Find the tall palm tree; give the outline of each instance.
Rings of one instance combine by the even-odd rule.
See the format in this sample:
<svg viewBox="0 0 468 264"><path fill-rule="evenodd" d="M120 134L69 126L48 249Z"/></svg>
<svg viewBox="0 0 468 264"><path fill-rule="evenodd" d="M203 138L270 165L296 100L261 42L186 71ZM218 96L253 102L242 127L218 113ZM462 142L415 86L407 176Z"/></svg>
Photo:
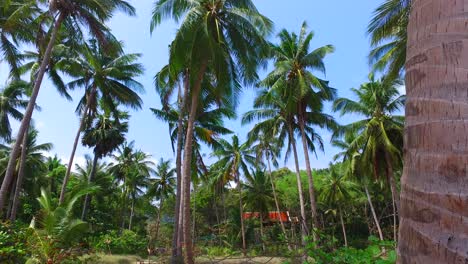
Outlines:
<svg viewBox="0 0 468 264"><path fill-rule="evenodd" d="M408 54L406 66L406 84L408 100L406 105L405 150L405 166L402 179L402 202L398 249L399 263L423 262L432 263L449 263L468 258L468 253L465 249L467 233L464 211L467 206L466 180L468 159L468 135L466 127L468 103L466 99L468 88L465 84L467 79L461 72L465 72L466 48L463 44L466 38L461 32L468 21L466 14L467 0L453 2L453 1L436 0L431 2L421 1L413 1L408 29ZM443 29L429 25L452 25ZM436 51L442 51L443 58Z"/></svg>
<svg viewBox="0 0 468 264"><path fill-rule="evenodd" d="M308 232L306 223L306 219L304 197L297 150L295 137L298 129L298 126L293 114L287 109L287 106L282 97L278 95L275 91L262 90L258 95L254 103L254 107L255 109L244 114L242 121L243 124L259 121L252 129L249 133L249 135L254 135L260 133L263 131L272 131L272 134L277 135L277 137L280 142L287 142L286 160L292 151L295 164L299 203L300 207L301 237L304 246Z"/></svg>
<svg viewBox="0 0 468 264"><path fill-rule="evenodd" d="M347 133L344 138L344 140L333 139L332 144L333 146L341 149L342 151L334 156L334 160L342 159L343 165L345 168L347 177L353 179L360 184L363 188L365 192L373 218L375 224L377 229L380 241L383 241L384 239L381 227L372 200L369 190L369 185L370 185L372 172L365 170L366 166L362 163L366 162L361 159L361 153L363 146L356 148L352 145L357 135L351 133Z"/></svg>
<svg viewBox="0 0 468 264"><path fill-rule="evenodd" d="M26 108L28 101L26 97L27 91L30 85L26 82L18 80L10 82L4 87L0 89L0 138L6 142L10 141L11 137L11 123L10 118L20 121L23 117L23 113L22 115L21 110Z"/></svg>
<svg viewBox="0 0 468 264"><path fill-rule="evenodd" d="M325 67L324 60L325 56L333 52L335 48L331 45L325 45L310 52L310 43L314 36L312 32L308 32L307 25L304 21L299 36L284 29L279 33L280 43L272 47L275 64L274 70L268 74L266 78L261 83L261 85L267 87L273 92L280 94L285 102L287 110L295 114L299 125L299 129L302 141L306 167L309 183L309 195L311 206L311 217L314 227L318 227L316 203L313 178L310 164L309 149L314 152L316 148L313 144L308 144L306 133L306 122L310 122L321 126L331 126L333 122L332 117L322 113L323 101L329 101L334 99L335 90L329 86L327 82L314 75L313 71L325 73ZM321 145L321 139L315 132L311 139Z"/></svg>
<svg viewBox="0 0 468 264"><path fill-rule="evenodd" d="M277 135L272 134L271 131L262 131L259 133L249 133L250 137L248 141L255 153L258 161L261 163L263 162L267 164L268 174L270 180L271 188L277 212L279 213L281 212L277 196L276 189L274 181L274 177L272 173L272 164L276 167L278 167L278 163L277 159L280 155L283 143L276 138ZM287 233L281 217L280 219L280 223L283 234L286 239L288 238Z"/></svg>
<svg viewBox="0 0 468 264"><path fill-rule="evenodd" d="M137 93L143 91L143 86L134 79L143 73L143 66L135 61L141 56L138 54L124 54L120 52L116 54L108 55L102 48L98 46L96 41L91 41L89 44L84 46L78 57L72 59L68 66L72 69L68 70L72 76L76 78L67 85L71 90L77 87L84 87L85 91L84 95L81 99L77 108L77 112L81 118L80 124L76 135L62 187L59 202L63 201L66 188L73 164L74 157L78 144L81 132L85 129L86 120L92 120L96 114L99 100L104 100L111 108L115 108L114 103L117 103L137 109L141 108L142 101Z"/></svg>
<svg viewBox="0 0 468 264"><path fill-rule="evenodd" d="M98 160L108 155L118 148L125 140L125 135L128 130L128 124L126 121L129 117L127 113L123 112L107 110L105 103L100 105L105 107L102 112L98 115L91 125L85 131L82 140L83 145L90 147L93 147L94 156L93 161L93 169L89 177L89 183L93 183L98 163ZM85 220L91 197L88 193L85 197L81 219Z"/></svg>
<svg viewBox="0 0 468 264"><path fill-rule="evenodd" d="M269 214L269 207L271 204L273 196L272 197L273 191L272 187L270 184L269 176L262 171L258 170L251 174L246 177L246 183L244 184L245 194L245 204L255 211L260 213L260 232L263 250L265 250L264 236L263 231L264 216Z"/></svg>
<svg viewBox="0 0 468 264"><path fill-rule="evenodd" d="M50 143L37 144L38 131L33 128L28 132L26 139L28 139L22 143L21 147L26 149L21 156L17 166L18 170L15 189L14 190L14 196L11 211L9 216L11 221L15 221L19 207L20 203L20 195L22 191L23 187L24 178L25 174L28 175L32 175L34 171L38 171L43 170L45 163L45 158L44 154L52 149L53 145Z"/></svg>
<svg viewBox="0 0 468 264"><path fill-rule="evenodd" d="M353 192L357 191L357 185L351 180L347 179L346 174L342 172L341 168L337 167L339 165L330 166L330 172L325 175L322 179L321 189L319 198L327 205L337 210L339 217L342 229L345 248L348 244L345 224L343 218L343 206L346 206L346 202L353 198Z"/></svg>
<svg viewBox="0 0 468 264"><path fill-rule="evenodd" d="M369 61L372 66L374 71L381 71L387 75L390 80L402 77L405 65L407 50L407 29L412 0L385 0L375 11L373 17L368 26L367 32L370 36L372 49L369 56Z"/></svg>
<svg viewBox="0 0 468 264"><path fill-rule="evenodd" d="M184 211L184 233L186 248L186 262L190 264L194 263L192 243L190 236L190 168L193 143L193 130L204 78L208 72L215 78L219 94L229 97L234 92L240 89L239 85L241 81L247 84L255 82L257 78L256 70L262 59L267 53L267 46L264 38L271 32L272 22L260 14L251 0L242 1L230 0L184 0L180 1L168 0L158 0L155 5L151 25L151 29L159 25L164 18L174 18L177 22L182 18L182 23L170 48L170 65L179 72L186 68L190 70L188 78L191 91L185 96L191 96L184 151L184 199L183 203Z"/></svg>
<svg viewBox="0 0 468 264"><path fill-rule="evenodd" d="M219 170L219 181L224 185L233 179L237 184L237 189L239 193L239 205L241 226L241 230L243 254L246 255L246 247L245 230L243 218L242 186L241 176L240 172L242 171L244 177L250 177L249 166L255 166L256 162L256 158L248 143L240 144L238 137L235 134L232 138L232 143L222 139L219 141L220 145L212 154L220 159L213 166Z"/></svg>
<svg viewBox="0 0 468 264"><path fill-rule="evenodd" d="M373 171L375 178L385 175L384 179L389 183L392 196L392 204L399 212L399 195L394 173L394 168L401 165L401 159L403 144L403 135L404 117L394 114L405 105L405 96L399 94L397 87L400 83L399 81L387 81L381 80L377 82L371 74L369 83L362 84L359 89L351 88L358 98L357 102L347 98L340 98L335 101L333 107L335 111L341 111L341 114L352 113L359 114L365 118L344 126L341 131L337 131L337 135L344 133L350 133L358 135L351 144L351 151L358 151L362 147L362 158L366 166L364 170Z"/></svg>
<svg viewBox="0 0 468 264"><path fill-rule="evenodd" d="M155 171L156 179L151 179L150 186L146 194L159 200L159 210L157 220L155 233L154 238L158 239L159 228L162 211L165 199L174 194L175 190L176 180L174 176L175 174L175 168L171 168L171 160L165 160L161 158L159 161Z"/></svg>
<svg viewBox="0 0 468 264"><path fill-rule="evenodd" d="M100 41L105 42L104 36L106 35L107 28L103 23L111 18L117 9L132 15L135 13L134 9L130 4L123 0L88 0L84 1L78 0L71 0L67 1L61 0L49 0L49 13L54 15L56 18L52 24L50 32L51 35L40 66L37 72L29 102L20 126L18 130L16 138L22 138L28 128L31 121L33 112L45 72L46 72L53 49L56 43L58 33L61 27L65 26L70 32L81 31L80 25L89 29L89 33L94 36ZM10 158L2 185L0 189L0 210L3 210L3 208L8 189L13 179L14 167L14 161L19 153L20 147L20 143L16 142L10 154Z"/></svg>

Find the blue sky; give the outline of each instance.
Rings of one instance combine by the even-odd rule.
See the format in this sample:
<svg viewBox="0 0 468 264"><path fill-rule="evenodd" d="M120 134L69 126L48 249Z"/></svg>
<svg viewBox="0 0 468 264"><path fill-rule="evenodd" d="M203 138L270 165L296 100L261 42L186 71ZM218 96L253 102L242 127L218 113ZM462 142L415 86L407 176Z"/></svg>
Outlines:
<svg viewBox="0 0 468 264"><path fill-rule="evenodd" d="M326 58L327 78L333 87L337 88L339 97L352 97L349 88L358 86L367 80L369 69L367 58L369 50L369 41L365 31L373 11L381 1L371 0L350 1L338 0L291 0L287 1L273 0L254 0L259 10L275 23L275 33L284 28L298 32L303 21L307 21L309 28L316 33L311 45L311 49L327 44L333 44L336 49L335 53ZM130 127L128 135L128 140L135 140L136 146L146 152L151 154L156 161L160 158L173 159L167 125L155 119L150 112L149 107L160 107L159 99L153 88L153 76L168 60L168 47L177 29L177 24L167 20L150 35L149 25L154 0L130 0L137 10L137 17L129 17L118 14L108 24L118 39L124 41L127 52L144 54L141 60L147 72L138 80L145 85L146 93L142 95L145 104L141 111L131 113ZM40 142L54 142L54 148L52 153L56 153L66 163L78 125L78 119L74 112L78 99L83 91L73 92L75 101L69 102L59 96L50 83L45 81L41 90L38 101L43 110L34 114L35 123L40 132ZM327 166L337 151L329 143L331 133L320 131L325 141L325 153L318 153L317 159L314 155L311 162L313 168L322 168ZM255 95L255 88L245 87L238 110L238 117L252 108L252 101ZM243 140L251 126L241 126L240 120L226 121L227 126ZM90 154L91 150L80 146L77 153L77 162L82 163L84 154ZM347 123L356 119L356 115L337 118L340 123ZM293 169L293 160L291 159L285 164L281 164ZM1 67L0 76L4 80L5 68ZM300 165L304 168L303 155L300 154ZM276 42L276 33L271 40ZM204 152L209 156L209 149ZM266 74L261 72L261 77Z"/></svg>

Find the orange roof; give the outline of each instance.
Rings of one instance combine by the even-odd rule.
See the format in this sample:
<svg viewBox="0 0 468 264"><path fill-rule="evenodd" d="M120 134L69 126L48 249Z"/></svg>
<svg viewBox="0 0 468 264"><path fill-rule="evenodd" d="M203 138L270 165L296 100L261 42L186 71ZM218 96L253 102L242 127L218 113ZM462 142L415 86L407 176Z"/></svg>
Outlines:
<svg viewBox="0 0 468 264"><path fill-rule="evenodd" d="M288 222L290 221L289 212L282 212L274 211L268 213L268 216L266 220L274 222L280 222L280 221L284 222ZM260 213L258 212L245 212L243 215L243 219L259 219L260 217Z"/></svg>

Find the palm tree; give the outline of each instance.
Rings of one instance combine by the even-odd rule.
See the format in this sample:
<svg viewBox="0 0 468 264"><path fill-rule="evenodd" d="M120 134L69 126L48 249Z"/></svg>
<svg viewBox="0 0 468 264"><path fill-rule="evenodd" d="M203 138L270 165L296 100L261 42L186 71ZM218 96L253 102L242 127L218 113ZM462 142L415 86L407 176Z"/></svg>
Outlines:
<svg viewBox="0 0 468 264"><path fill-rule="evenodd" d="M343 234L344 244L346 248L348 245L345 224L343 218L343 205L346 205L346 202L353 198L353 193L357 190L357 185L353 182L346 178L346 174L341 172L341 168L337 167L338 165L330 166L330 172L325 175L322 179L321 190L319 198L327 205L337 210L339 216Z"/></svg>
<svg viewBox="0 0 468 264"><path fill-rule="evenodd" d="M45 177L47 181L47 183L48 189L47 187L48 192L52 194L56 192L57 190L56 186L57 182L57 181L61 180L66 170L66 168L62 163L62 161L58 158L57 154L52 157L47 157L46 161L45 162L45 166L47 170Z"/></svg>
<svg viewBox="0 0 468 264"><path fill-rule="evenodd" d="M368 26L367 31L371 38L371 43L372 49L369 56L369 61L375 71L383 71L391 81L401 77L404 70L407 51L407 29L412 0L385 0L375 11L372 19Z"/></svg>
<svg viewBox="0 0 468 264"><path fill-rule="evenodd" d="M402 200L398 250L399 262L404 264L414 262L448 263L468 258L468 252L464 248L467 233L464 213L467 206L466 180L468 159L468 134L466 130L467 116L466 111L468 104L466 97L468 90L466 84L466 76L457 77L464 69L466 47L462 44L465 40L461 26L468 22L465 13L466 0L458 2L435 0L428 6L426 1L413 1L408 29L408 47L406 69L407 80L406 84L408 99L406 106L405 149L405 166L402 179ZM444 28L427 26L443 24L454 25ZM442 51L443 59L437 53L432 51Z"/></svg>
<svg viewBox="0 0 468 264"><path fill-rule="evenodd" d="M304 246L308 232L306 224L306 219L304 197L300 172L298 156L295 137L298 126L293 114L289 112L283 98L274 91L263 90L258 95L254 103L254 107L255 109L244 114L242 121L243 124L259 121L252 129L249 133L249 137L256 134L261 133L261 131L272 131L272 134L277 135L278 141L283 142L288 141L287 145L286 159L288 158L291 152L293 153L295 166L301 218L300 217L301 224L302 242Z"/></svg>
<svg viewBox="0 0 468 264"><path fill-rule="evenodd" d="M105 107L102 113L100 113L90 126L84 131L84 135L82 141L83 145L94 148L93 169L89 177L89 183L93 183L98 163L98 160L110 154L122 144L125 140L125 135L128 130L128 124L125 120L129 117L127 113L116 111L109 111L104 104L100 104ZM85 201L83 206L82 219L86 218L87 209L91 199L90 195L86 194Z"/></svg>
<svg viewBox="0 0 468 264"><path fill-rule="evenodd" d="M273 190L270 184L270 176L268 176L262 171L258 170L250 175L246 176L246 183L244 184L245 194L245 203L253 210L257 212L258 211L260 215L260 231L263 250L265 250L265 247L263 237L263 231L264 215L268 215L269 207L271 204L273 196L272 197Z"/></svg>
<svg viewBox="0 0 468 264"><path fill-rule="evenodd" d="M56 18L51 29L50 38L40 66L37 72L29 102L20 126L18 130L16 138L22 138L29 126L40 88L52 54L53 48L55 46L58 33L61 27L65 25L70 32L81 31L80 24L89 29L89 33L94 36L100 41L105 42L105 37L107 28L103 23L111 17L117 9L132 15L135 13L134 8L124 0L88 0L84 1L78 0L70 0L66 1L60 0L49 0L49 13L54 15ZM16 142L10 154L10 158L2 185L0 189L0 210L3 210L3 208L8 189L13 179L14 167L14 161L19 153L20 147L20 143Z"/></svg>
<svg viewBox="0 0 468 264"><path fill-rule="evenodd" d="M337 134L348 133L358 135L351 144L350 151L358 151L362 148L362 157L365 172L373 170L374 177L378 178L381 174L385 175L385 180L389 183L392 196L392 204L394 208L394 215L399 209L399 195L395 179L394 170L394 166L401 166L401 158L403 143L403 135L404 117L393 114L405 105L405 96L399 94L397 87L400 83L399 81L375 81L371 74L369 82L364 84L358 89L352 89L359 99L355 101L345 98L340 98L335 101L333 107L335 111L340 110L342 115L349 113L355 113L365 117L364 119L354 122L343 127Z"/></svg>
<svg viewBox="0 0 468 264"><path fill-rule="evenodd" d="M11 127L10 118L20 121L23 117L23 113L22 115L21 110L26 108L28 101L25 97L28 89L29 89L29 83L22 81L18 80L10 82L4 87L0 89L0 138L7 142L11 140Z"/></svg>
<svg viewBox="0 0 468 264"><path fill-rule="evenodd" d="M80 102L77 108L77 112L81 117L79 128L76 135L62 187L60 197L60 202L63 201L75 154L78 144L81 132L85 129L86 120L92 120L96 114L99 100L105 101L111 107L115 109L114 102L137 109L141 108L142 101L137 92L143 91L143 86L134 79L143 73L143 66L135 61L141 56L138 54L124 54L120 53L111 55L106 54L104 50L97 45L96 41L91 41L89 45L85 45L80 55L72 60L69 64L70 69L69 74L77 78L68 84L68 88L73 89L77 87L85 87L85 93Z"/></svg>
<svg viewBox="0 0 468 264"><path fill-rule="evenodd" d="M242 186L240 171L242 170L244 177L249 177L250 173L248 167L256 165L256 159L253 152L248 143L240 144L238 137L234 135L231 143L223 139L219 141L220 145L212 154L220 159L212 167L219 169L219 180L223 186L233 179L237 184L237 189L239 193L239 205L241 226L241 230L243 254L246 255L246 247L245 230L243 218Z"/></svg>
<svg viewBox="0 0 468 264"><path fill-rule="evenodd" d="M28 133L25 142L22 138L23 143L22 143L21 147L26 149L23 151L21 157L18 163L18 172L16 182L16 186L14 192L14 196L11 211L9 216L11 221L15 221L20 203L20 195L23 187L24 175L32 175L34 171L38 171L45 166L45 159L44 152L50 151L54 146L50 143L37 144L38 131L33 128L31 128Z"/></svg>
<svg viewBox="0 0 468 264"><path fill-rule="evenodd" d="M309 195L311 206L311 215L314 227L318 228L317 213L312 172L310 165L309 150L315 151L315 147L313 141L317 140L318 145L322 145L321 138L315 133L311 136L312 142L308 142L305 129L306 121L316 125L331 127L334 121L332 117L322 113L323 101L329 101L334 99L335 91L333 88L329 87L327 82L315 76L312 71L318 71L325 74L325 66L323 61L326 56L334 51L334 47L331 45L322 46L310 52L310 43L313 38L313 33L308 31L306 22L303 22L299 36L284 29L278 35L281 41L279 45L274 45L272 48L275 64L274 70L268 74L266 78L262 81L261 85L267 87L273 92L280 94L285 102L287 110L295 114L298 122L302 141L306 167L309 183Z"/></svg>
<svg viewBox="0 0 468 264"><path fill-rule="evenodd" d="M171 160L165 160L161 158L159 161L155 171L156 179L151 180L150 186L147 193L150 197L154 197L159 200L159 210L157 219L155 235L154 238L158 239L159 228L163 205L164 205L164 200L175 193L175 188L176 180L174 176L175 174L175 168L171 168Z"/></svg>
<svg viewBox="0 0 468 264"><path fill-rule="evenodd" d="M191 96L184 151L184 199L183 203L184 213L184 232L186 248L186 262L190 264L194 262L192 244L190 236L190 168L193 143L192 138L194 125L204 78L208 72L215 78L219 94L229 97L240 88L239 83L243 82L247 84L255 82L257 78L256 71L257 67L262 61L262 57L267 54L268 49L264 38L271 32L272 22L260 14L251 0L242 1L230 0L184 0L180 1L168 0L158 0L155 5L151 25L151 29L159 25L163 19L171 17L178 21L183 18L182 23L170 48L170 66L176 69L172 72L181 72L188 67L189 71L188 83L191 89L185 96Z"/></svg>
<svg viewBox="0 0 468 264"><path fill-rule="evenodd" d="M263 159L267 165L268 171L268 175L270 180L271 188L277 212L279 213L281 212L277 196L273 173L271 167L272 163L276 167L278 167L278 163L277 159L280 155L280 150L281 152L283 142L280 141L270 132L263 131L259 133L249 133L250 137L248 141L255 153L258 161L262 162ZM283 234L286 239L288 238L284 224L281 217L280 219L280 223ZM288 245L289 249L290 247L289 243Z"/></svg>
<svg viewBox="0 0 468 264"><path fill-rule="evenodd" d="M380 240L383 241L384 239L382 231L372 200L371 196L369 192L369 186L371 180L369 176L373 172L366 172L364 168L367 167L362 163L364 162L361 157L361 153L363 146L360 147L356 150L352 144L357 136L357 135L351 133L347 133L344 138L344 140L332 139L332 145L343 150L343 151L339 153L334 156L334 160L337 160L341 158L343 163L345 167L347 177L353 179L358 182L362 185L366 195L373 218L375 224L377 229Z"/></svg>

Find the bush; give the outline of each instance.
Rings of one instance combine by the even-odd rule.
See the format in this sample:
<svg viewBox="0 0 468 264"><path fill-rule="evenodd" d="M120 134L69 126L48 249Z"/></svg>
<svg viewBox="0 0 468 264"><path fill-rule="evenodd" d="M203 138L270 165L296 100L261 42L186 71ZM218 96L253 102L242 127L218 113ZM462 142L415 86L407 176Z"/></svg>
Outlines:
<svg viewBox="0 0 468 264"><path fill-rule="evenodd" d="M8 223L0 223L0 263L24 263L27 251L26 240L28 228Z"/></svg>
<svg viewBox="0 0 468 264"><path fill-rule="evenodd" d="M147 253L146 249L148 242L146 238L138 235L134 232L129 230L124 230L120 235L119 231L113 230L108 233L100 236L96 238L94 242L91 243L93 248L97 251L104 252L110 254L136 254L142 256L146 255Z"/></svg>
<svg viewBox="0 0 468 264"><path fill-rule="evenodd" d="M231 249L227 247L213 246L209 247L206 247L202 250L204 250L203 254L209 257L225 257L238 254L239 252L234 251Z"/></svg>
<svg viewBox="0 0 468 264"><path fill-rule="evenodd" d="M380 241L374 237L370 237L368 246L363 249L357 249L350 247L342 247L332 251L327 252L321 247L316 247L314 243L308 243L307 251L310 257L314 259L312 263L319 264L335 263L336 264L391 264L396 262L395 244L391 241Z"/></svg>

